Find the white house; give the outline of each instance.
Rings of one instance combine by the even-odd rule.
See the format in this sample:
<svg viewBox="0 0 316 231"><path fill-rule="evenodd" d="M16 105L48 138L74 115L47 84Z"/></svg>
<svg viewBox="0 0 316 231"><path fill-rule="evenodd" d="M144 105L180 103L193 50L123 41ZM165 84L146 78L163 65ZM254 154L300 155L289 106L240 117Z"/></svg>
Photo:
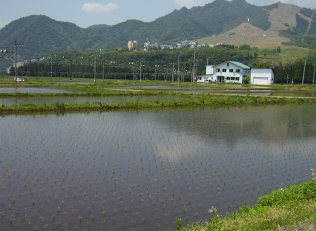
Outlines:
<svg viewBox="0 0 316 231"><path fill-rule="evenodd" d="M273 69L269 68L252 68L251 71L251 84L256 84L267 85L272 84L274 83L274 79L275 73Z"/></svg>
<svg viewBox="0 0 316 231"><path fill-rule="evenodd" d="M219 64L220 65L207 65L206 68L206 75L214 75L215 79L212 81L216 82L235 83L239 83L241 84L246 76L250 76L250 67L246 65L239 62L233 61L227 61L227 62Z"/></svg>
<svg viewBox="0 0 316 231"><path fill-rule="evenodd" d="M206 75L201 76L197 76L197 82L217 82L234 83L238 83L242 84L245 77L248 76L251 78L251 84L261 84L265 85L274 83L274 79L275 73L273 69L269 68L251 68L248 66L239 62L233 61L229 61L216 65L206 65Z"/></svg>

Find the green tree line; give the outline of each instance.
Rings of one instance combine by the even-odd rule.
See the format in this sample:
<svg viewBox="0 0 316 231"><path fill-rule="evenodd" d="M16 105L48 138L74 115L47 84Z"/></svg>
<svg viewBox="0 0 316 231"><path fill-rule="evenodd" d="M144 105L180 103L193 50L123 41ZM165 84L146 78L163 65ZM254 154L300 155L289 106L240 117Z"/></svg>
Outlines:
<svg viewBox="0 0 316 231"><path fill-rule="evenodd" d="M304 83L313 83L314 67L316 63L316 52L312 51L308 53L305 66L305 58L300 58L292 62L280 63L273 66L267 57L264 62L257 54L267 52L245 44L239 47L229 46L201 47L197 48L165 49L154 49L147 52L137 51L130 51L127 49L122 49L100 52L88 52L70 51L55 53L41 61L18 67L18 76L25 76L62 77L77 78L82 77L89 78L93 78L96 71L96 78L125 79L139 79L141 74L142 79L150 79L169 80L176 79L179 71L179 74L184 81L191 81L194 65L196 69L196 75L205 75L206 65L216 65L228 61L239 61L251 67L256 67L273 68L275 72L275 83L301 83L305 67ZM10 68L10 74L14 76L14 68Z"/></svg>
<svg viewBox="0 0 316 231"><path fill-rule="evenodd" d="M95 70L98 78L121 78L131 79L139 78L141 68L145 78L152 79L158 76L163 79L170 78L171 75L180 72L189 80L195 66L197 75L205 74L205 67L206 63L215 65L229 60L242 62L248 65L256 59L252 50L244 49L239 49L233 46L217 46L215 47L186 48L176 49L154 49L147 52L137 51L130 51L127 49L121 49L99 52L89 52L67 51L52 54L41 61L21 66L18 69L18 75L23 76L84 77L94 77ZM11 68L11 75L14 75L14 68Z"/></svg>

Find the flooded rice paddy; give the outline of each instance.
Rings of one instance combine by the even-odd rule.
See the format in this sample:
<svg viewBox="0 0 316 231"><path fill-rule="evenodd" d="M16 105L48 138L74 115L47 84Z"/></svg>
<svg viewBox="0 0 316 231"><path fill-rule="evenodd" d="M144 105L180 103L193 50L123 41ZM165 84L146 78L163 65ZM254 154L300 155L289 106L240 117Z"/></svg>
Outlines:
<svg viewBox="0 0 316 231"><path fill-rule="evenodd" d="M242 205L253 205L258 197L274 189L311 179L310 168L316 166L315 150L316 146L316 107L312 105L291 105L279 106L275 106L206 109L154 110L95 113L79 113L60 115L17 115L3 116L0 121L1 130L0 149L0 230L154 230L175 229L174 220L180 216L184 224L210 218L208 211L213 205L223 214L237 210Z"/></svg>
<svg viewBox="0 0 316 231"><path fill-rule="evenodd" d="M133 86L115 87L115 89L121 89L119 90L127 89L131 89L152 90L152 89L156 90L174 92L188 93L192 93L196 94L200 93L221 94L232 94L241 95L262 96L267 96L290 97L316 97L316 92L297 91L293 92L294 91L275 90L271 90L266 87L253 87L250 89L214 89L201 86L197 88L192 88L185 86L163 85L161 86ZM239 86L234 86L235 88Z"/></svg>
<svg viewBox="0 0 316 231"><path fill-rule="evenodd" d="M0 89L0 93L58 93L75 92L71 90L58 89L56 88L51 88L33 87L1 87Z"/></svg>

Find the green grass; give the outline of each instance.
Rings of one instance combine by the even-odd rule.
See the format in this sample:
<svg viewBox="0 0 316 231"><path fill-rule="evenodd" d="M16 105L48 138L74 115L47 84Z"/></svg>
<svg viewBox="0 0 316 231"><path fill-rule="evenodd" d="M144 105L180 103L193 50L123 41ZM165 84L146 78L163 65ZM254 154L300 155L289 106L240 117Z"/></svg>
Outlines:
<svg viewBox="0 0 316 231"><path fill-rule="evenodd" d="M208 221L195 223L191 224L182 230L189 231L225 230L243 230L247 231L260 230L316 230L316 181L308 181L301 184L297 184L275 190L270 193L263 196L258 199L257 205L253 208L246 206L241 207L238 212L231 213L222 218L213 209L210 214L210 218Z"/></svg>
<svg viewBox="0 0 316 231"><path fill-rule="evenodd" d="M156 101L142 102L137 101L135 102L107 103L98 102L90 103L77 103L75 104L71 103L39 104L30 104L15 106L4 106L0 107L0 114L28 113L33 112L33 113L40 112L54 112L63 111L63 112L70 111L91 111L100 110L102 111L132 109L142 109L159 108L157 109L166 108L173 108L196 107L212 107L235 106L260 105L293 103L297 104L304 103L316 103L316 98L289 98L269 97L247 96L228 95L192 94L181 94L184 99L176 100Z"/></svg>

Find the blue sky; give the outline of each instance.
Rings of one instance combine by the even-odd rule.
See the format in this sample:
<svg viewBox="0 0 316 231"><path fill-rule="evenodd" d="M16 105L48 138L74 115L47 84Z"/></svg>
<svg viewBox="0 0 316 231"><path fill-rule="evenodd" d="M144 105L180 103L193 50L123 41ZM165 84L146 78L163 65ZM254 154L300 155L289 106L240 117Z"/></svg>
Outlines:
<svg viewBox="0 0 316 231"><path fill-rule="evenodd" d="M73 23L83 28L84 28L97 24L103 24L114 25L129 19L137 19L146 22L150 22L173 11L173 10L182 8L184 6L188 8L195 6L204 6L205 4L213 2L212 0L133 0L135 1L127 0L55 0L51 1L43 0L1 0L0 28L13 21L22 17L36 14L39 15L45 15L53 19L60 21L65 21ZM309 8L316 9L316 0L281 0L281 2ZM279 1L277 0L246 0L248 3L259 6L272 4Z"/></svg>

